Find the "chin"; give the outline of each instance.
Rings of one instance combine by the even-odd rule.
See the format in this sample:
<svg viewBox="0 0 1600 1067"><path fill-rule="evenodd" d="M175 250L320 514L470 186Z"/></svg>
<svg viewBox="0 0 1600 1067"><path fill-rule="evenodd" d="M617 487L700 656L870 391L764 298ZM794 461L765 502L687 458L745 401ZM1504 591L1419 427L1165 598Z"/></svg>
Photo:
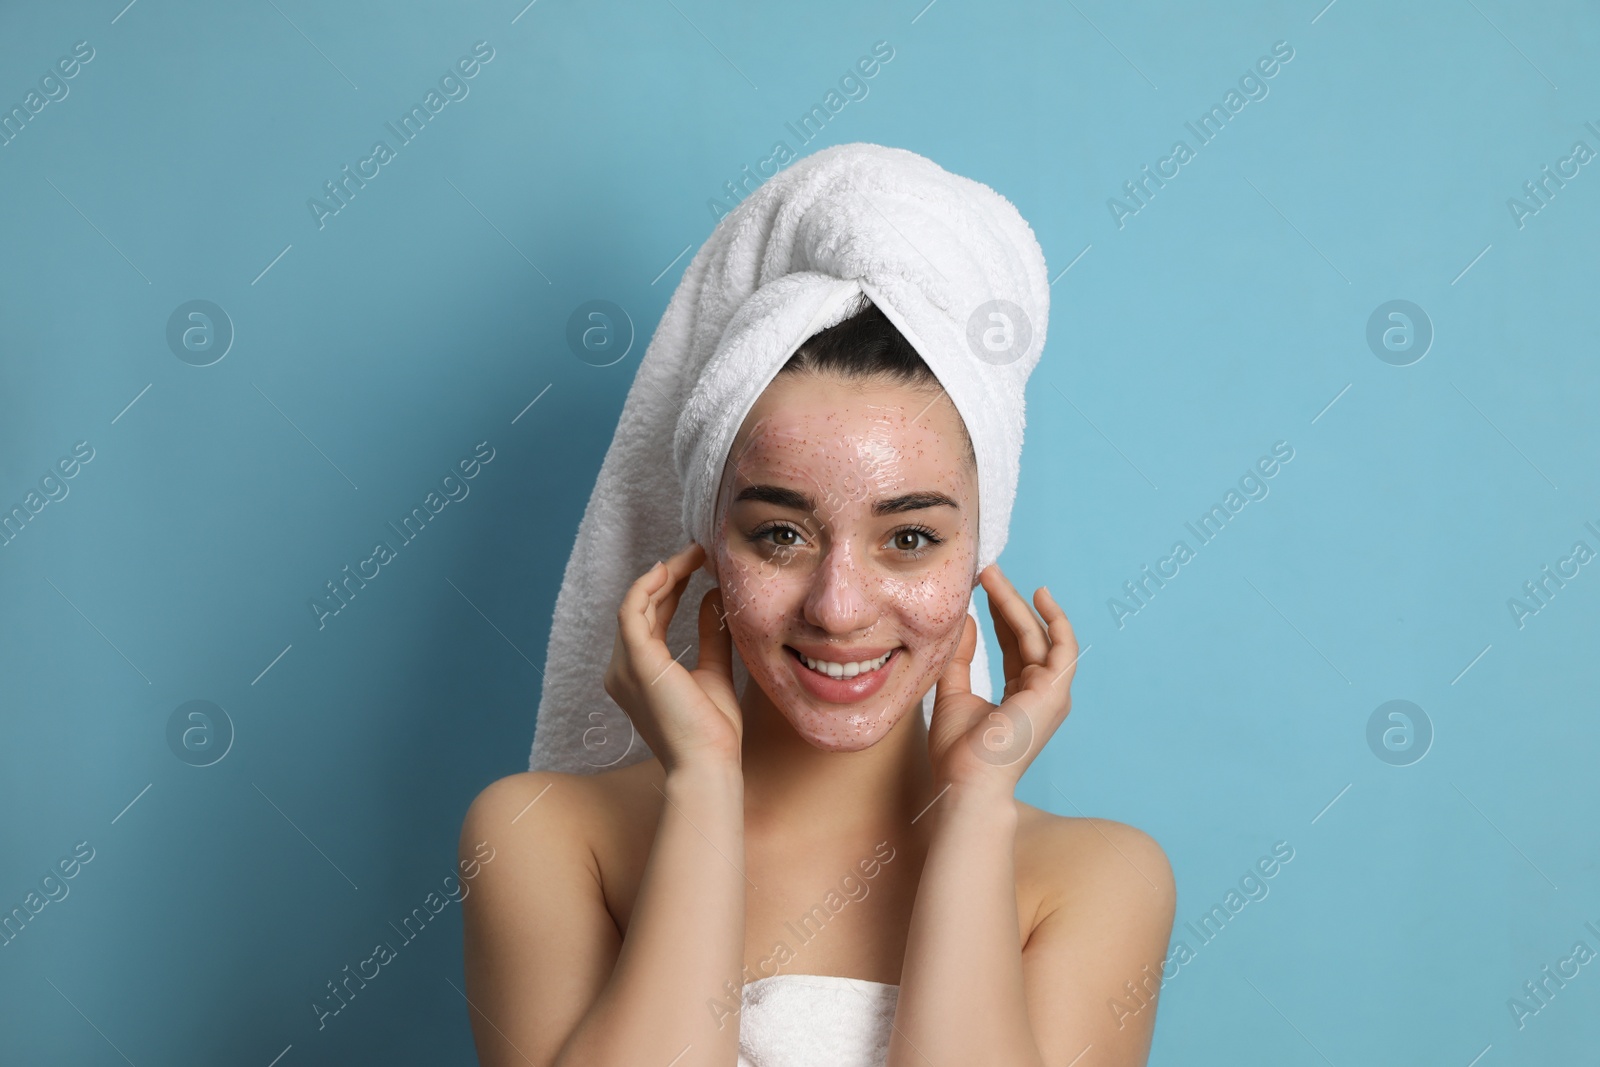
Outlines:
<svg viewBox="0 0 1600 1067"><path fill-rule="evenodd" d="M855 752L871 748L888 735L904 716L907 709L894 710L878 701L869 702L878 708L863 706L847 710L815 705L812 701L801 699L776 703L780 712L799 736L814 748L830 752Z"/></svg>

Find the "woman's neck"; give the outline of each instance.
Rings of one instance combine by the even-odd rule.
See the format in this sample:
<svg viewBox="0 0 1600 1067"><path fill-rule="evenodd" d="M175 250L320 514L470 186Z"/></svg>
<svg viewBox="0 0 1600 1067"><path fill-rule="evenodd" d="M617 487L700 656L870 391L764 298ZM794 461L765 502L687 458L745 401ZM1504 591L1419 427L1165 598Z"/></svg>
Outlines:
<svg viewBox="0 0 1600 1067"><path fill-rule="evenodd" d="M823 750L805 741L753 680L748 683L742 706L744 721L742 760L747 823L758 827L785 828L803 824L831 834L872 834L888 828L905 829L933 798L926 726L919 700L876 745L852 753Z"/></svg>

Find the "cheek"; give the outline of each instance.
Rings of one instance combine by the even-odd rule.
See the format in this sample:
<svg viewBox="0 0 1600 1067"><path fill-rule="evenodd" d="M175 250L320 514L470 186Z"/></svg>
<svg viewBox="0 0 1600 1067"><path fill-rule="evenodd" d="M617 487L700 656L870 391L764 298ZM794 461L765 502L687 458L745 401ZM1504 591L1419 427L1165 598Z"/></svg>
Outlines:
<svg viewBox="0 0 1600 1067"><path fill-rule="evenodd" d="M795 593L771 564L731 557L725 551L720 553L717 563L718 583L722 594L723 608L734 642L742 654L752 646L770 640L782 632L787 617L794 609Z"/></svg>
<svg viewBox="0 0 1600 1067"><path fill-rule="evenodd" d="M960 558L948 560L933 571L912 581L890 583L884 591L903 628L931 644L938 645L948 643L952 650L959 641L973 587L969 575L974 560L970 553L963 553Z"/></svg>

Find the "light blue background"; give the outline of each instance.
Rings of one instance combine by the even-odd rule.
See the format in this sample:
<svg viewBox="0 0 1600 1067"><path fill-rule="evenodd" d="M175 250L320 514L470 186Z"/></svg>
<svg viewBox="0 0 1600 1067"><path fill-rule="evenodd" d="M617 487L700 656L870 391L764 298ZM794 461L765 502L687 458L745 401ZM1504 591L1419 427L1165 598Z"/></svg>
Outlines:
<svg viewBox="0 0 1600 1067"><path fill-rule="evenodd" d="M7 511L86 440L95 457L0 553L0 910L19 904L76 841L96 857L0 952L0 1058L19 1063L472 1063L456 904L319 1032L308 1004L443 881L469 799L490 780L525 768L551 611L564 560L638 359L692 251L716 220L706 202L786 139L799 152L849 140L925 153L1011 198L1034 227L1051 266L1050 341L1029 389L1030 424L1005 568L1020 587L1050 583L1086 646L1068 720L1019 794L1047 809L1125 820L1165 845L1179 879L1177 939L1280 840L1295 856L1163 989L1152 1064L1571 1063L1600 1040L1600 962L1589 965L1518 1030L1506 1002L1581 939L1599 950L1595 565L1587 566L1520 628L1506 607L1579 539L1600 550L1593 362L1600 163L1588 165L1519 229L1506 203L1581 140L1600 150L1600 17L1580 3L311 4L300 0L9 5L0 13L0 106L18 104L58 58L86 39L96 56L0 153L0 503ZM481 440L496 456L452 504L321 631L307 606ZM1107 604L1279 440L1295 458L1135 616L1118 628ZM305 206L476 43L495 58L321 230ZM1106 205L1280 40L1295 50L1254 101L1119 230ZM195 769L173 756L164 729L173 709L193 698L220 704L237 730L220 763ZM1435 731L1431 750L1409 767L1380 762L1365 740L1373 709L1392 698L1419 704ZM569 314L594 298L625 308L637 335L620 362L596 368L565 340ZM1367 317L1384 301L1424 308L1437 334L1420 362L1381 362L1365 343ZM180 361L164 339L179 304L205 298L223 306L237 331L220 362ZM894 58L803 149L787 128L880 40Z"/></svg>

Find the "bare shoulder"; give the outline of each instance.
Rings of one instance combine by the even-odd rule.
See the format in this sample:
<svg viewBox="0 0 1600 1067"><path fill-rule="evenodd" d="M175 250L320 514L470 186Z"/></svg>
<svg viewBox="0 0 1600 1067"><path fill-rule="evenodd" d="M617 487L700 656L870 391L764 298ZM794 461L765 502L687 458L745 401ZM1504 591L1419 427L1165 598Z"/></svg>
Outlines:
<svg viewBox="0 0 1600 1067"><path fill-rule="evenodd" d="M532 771L506 775L481 789L464 816L459 846L463 881L470 880L470 890L462 896L466 993L475 1009L473 1022L480 1063L489 1064L552 1063L613 972L623 939L608 903L605 859L618 800L601 775Z"/></svg>
<svg viewBox="0 0 1600 1067"><path fill-rule="evenodd" d="M463 827L463 844L471 834L508 837L523 832L522 826L550 828L557 826L573 827L572 821L567 816L583 812L590 787L584 776L551 771L529 771L508 775L492 782L481 790L468 808ZM557 812L560 817L550 818Z"/></svg>
<svg viewBox="0 0 1600 1067"><path fill-rule="evenodd" d="M1034 887L1038 903L1036 923L1055 913L1060 920L1105 919L1109 914L1169 927L1176 900L1175 879L1166 853L1151 835L1131 825L1110 819L1060 816L1018 801L1018 876Z"/></svg>
<svg viewBox="0 0 1600 1067"><path fill-rule="evenodd" d="M513 860L501 869L509 879L531 864L543 867L555 860L564 860L566 869L585 868L597 883L608 883L602 872L613 873L625 865L620 858L633 856L641 845L648 851L648 834L655 824L663 794L653 786L662 777L657 761L649 760L624 768L591 774L550 771L528 771L508 775L489 784L474 798L464 818L459 847L463 859L476 848L481 855L485 841Z"/></svg>
<svg viewBox="0 0 1600 1067"><path fill-rule="evenodd" d="M462 842L464 849L472 835L475 841L491 834L511 840L556 834L570 841L601 847L626 813L637 806L649 789L649 767L639 764L623 769L593 774L577 774L553 771L530 771L511 774L491 782L475 797L464 820Z"/></svg>
<svg viewBox="0 0 1600 1067"><path fill-rule="evenodd" d="M1163 849L1150 835L1134 826L1108 819L1060 816L1018 803L1018 877L1034 887L1037 904L1022 953L1027 1001L1045 1063L1075 1063L1086 1043L1096 1048L1097 1064L1146 1064L1153 1035L1156 1003L1175 910L1176 894L1172 870Z"/></svg>

